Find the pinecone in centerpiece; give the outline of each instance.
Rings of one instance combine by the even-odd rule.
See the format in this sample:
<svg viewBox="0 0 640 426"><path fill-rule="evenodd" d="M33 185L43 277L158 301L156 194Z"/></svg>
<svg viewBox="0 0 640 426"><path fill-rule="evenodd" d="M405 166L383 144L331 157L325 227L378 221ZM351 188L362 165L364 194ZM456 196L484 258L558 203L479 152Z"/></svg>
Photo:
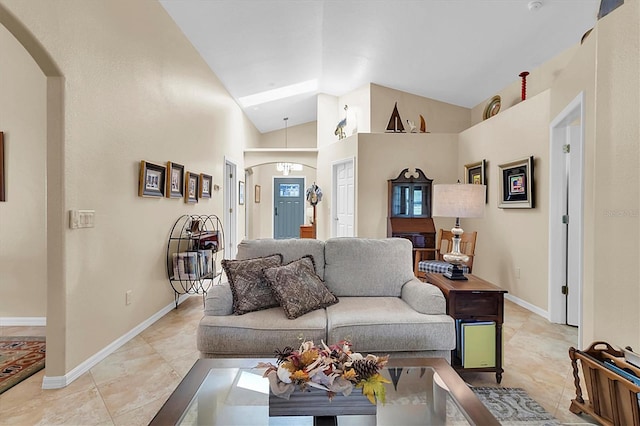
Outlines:
<svg viewBox="0 0 640 426"><path fill-rule="evenodd" d="M378 373L378 364L376 360L370 359L360 359L352 362L351 367L354 369L360 380L366 380L372 376Z"/></svg>

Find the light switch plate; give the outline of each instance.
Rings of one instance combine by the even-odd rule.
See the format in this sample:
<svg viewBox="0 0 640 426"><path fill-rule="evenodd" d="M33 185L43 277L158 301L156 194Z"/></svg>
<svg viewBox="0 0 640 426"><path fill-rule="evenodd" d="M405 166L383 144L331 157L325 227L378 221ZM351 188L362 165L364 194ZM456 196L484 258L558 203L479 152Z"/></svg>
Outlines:
<svg viewBox="0 0 640 426"><path fill-rule="evenodd" d="M88 228L93 228L95 225L95 210L69 210L69 226L71 229Z"/></svg>

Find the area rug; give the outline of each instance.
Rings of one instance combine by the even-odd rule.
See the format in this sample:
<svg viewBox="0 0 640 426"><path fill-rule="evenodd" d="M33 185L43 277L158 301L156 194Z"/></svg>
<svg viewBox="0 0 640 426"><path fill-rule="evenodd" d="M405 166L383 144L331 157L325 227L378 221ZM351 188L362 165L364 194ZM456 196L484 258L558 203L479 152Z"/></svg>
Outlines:
<svg viewBox="0 0 640 426"><path fill-rule="evenodd" d="M476 387L471 388L478 397L503 426L555 426L561 424L549 413L527 394L525 390L518 388Z"/></svg>
<svg viewBox="0 0 640 426"><path fill-rule="evenodd" d="M44 368L45 364L45 337L0 336L0 394Z"/></svg>

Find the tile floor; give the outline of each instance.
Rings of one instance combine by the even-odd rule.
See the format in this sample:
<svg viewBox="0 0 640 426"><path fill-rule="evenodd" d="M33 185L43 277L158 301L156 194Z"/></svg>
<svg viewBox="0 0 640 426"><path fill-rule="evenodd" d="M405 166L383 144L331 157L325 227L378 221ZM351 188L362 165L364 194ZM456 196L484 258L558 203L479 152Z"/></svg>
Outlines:
<svg viewBox="0 0 640 426"><path fill-rule="evenodd" d="M172 311L65 388L56 390L41 390L44 370L15 386L0 396L0 425L147 425L198 357L195 338L197 325L202 315L202 298L196 295L188 299L176 310ZM506 300L504 332L504 373L501 385L505 387L520 387L563 423L568 425L589 424L589 418L574 415L568 411L570 400L576 395L567 348L577 343L577 329L552 323ZM463 373L463 379L474 386L497 386L494 373ZM44 328L0 327L0 335L44 335Z"/></svg>

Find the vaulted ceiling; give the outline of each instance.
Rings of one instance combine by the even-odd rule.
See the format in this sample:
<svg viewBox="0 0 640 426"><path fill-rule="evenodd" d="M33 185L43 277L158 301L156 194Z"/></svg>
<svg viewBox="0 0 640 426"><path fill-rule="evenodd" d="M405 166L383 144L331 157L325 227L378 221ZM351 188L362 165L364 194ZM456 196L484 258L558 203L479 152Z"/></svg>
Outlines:
<svg viewBox="0 0 640 426"><path fill-rule="evenodd" d="M583 34L595 25L600 0L271 0L159 0L167 11L235 99L261 92L317 79L317 90L282 99L242 108L261 133L284 127L283 117L289 117L288 126L314 121L316 116L316 94L323 93L339 96L370 82L465 107L473 107L517 79L520 72L533 69L580 41Z"/></svg>

